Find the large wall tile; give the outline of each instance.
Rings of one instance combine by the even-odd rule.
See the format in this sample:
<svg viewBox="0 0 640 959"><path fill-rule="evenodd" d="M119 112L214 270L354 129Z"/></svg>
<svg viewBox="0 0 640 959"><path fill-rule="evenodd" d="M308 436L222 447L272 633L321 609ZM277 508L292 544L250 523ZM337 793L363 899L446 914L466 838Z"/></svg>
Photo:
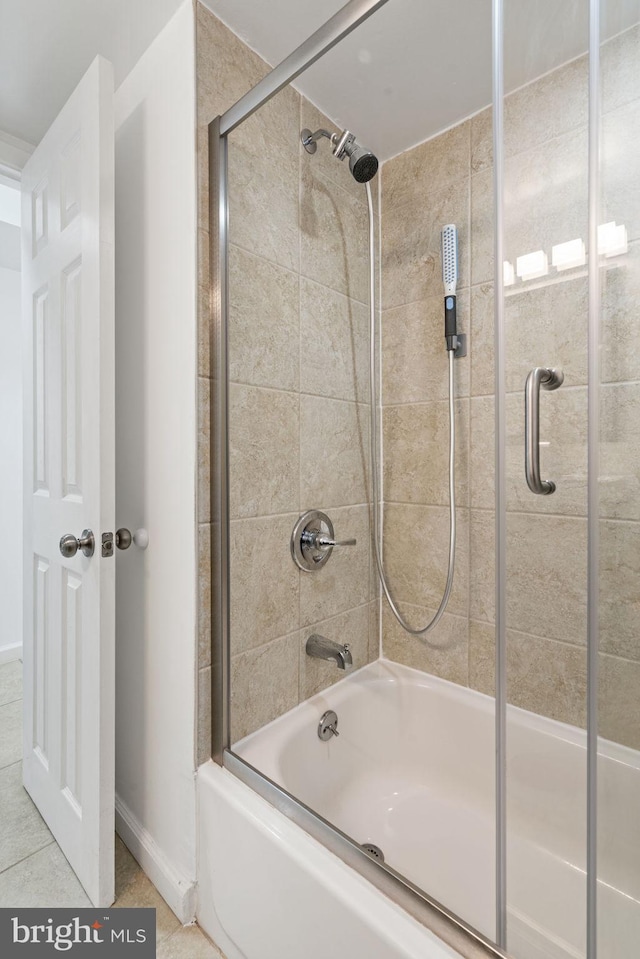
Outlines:
<svg viewBox="0 0 640 959"><path fill-rule="evenodd" d="M506 157L512 157L534 149L549 141L560 137L573 130L586 128L588 117L588 60L586 56L577 59L510 94L505 99L504 122L504 148Z"/></svg>
<svg viewBox="0 0 640 959"><path fill-rule="evenodd" d="M368 306L317 283L301 277L300 286L300 324L302 388L304 392L346 400L369 401L369 311Z"/></svg>
<svg viewBox="0 0 640 959"><path fill-rule="evenodd" d="M374 662L382 655L381 648L381 631L380 627L381 623L381 607L380 598L375 598L369 605L370 610L369 629L369 662Z"/></svg>
<svg viewBox="0 0 640 959"><path fill-rule="evenodd" d="M369 523L369 506L361 506L333 508L330 514L337 540L356 538L357 546L334 549L330 558L322 568L310 573L300 573L300 624L303 626L326 619L347 609L363 605L370 600L370 581L371 539Z"/></svg>
<svg viewBox="0 0 640 959"><path fill-rule="evenodd" d="M556 641L538 637L534 637L508 630L507 635L507 698L510 703L552 719L582 728L586 727L587 713L587 663L586 650Z"/></svg>
<svg viewBox="0 0 640 959"><path fill-rule="evenodd" d="M382 224L382 303L385 310L443 293L441 254L441 231L444 224L455 223L458 228L459 272L459 289L469 286L470 239L469 234L469 177L450 183L435 192L424 191L416 195L412 202L385 208Z"/></svg>
<svg viewBox="0 0 640 959"><path fill-rule="evenodd" d="M291 532L298 517L297 512L286 515L232 521L230 528L231 612L231 650L233 655L266 643L275 638L295 632L299 625L299 585L300 573L291 556L290 547Z"/></svg>
<svg viewBox="0 0 640 959"><path fill-rule="evenodd" d="M640 300L640 241L630 244L628 254L605 262L609 268L601 272L602 290L602 329L601 376L603 382L640 380L640 324L638 320L638 304Z"/></svg>
<svg viewBox="0 0 640 959"><path fill-rule="evenodd" d="M384 497L386 501L449 506L449 403L443 400L436 402L384 407L383 415L384 471ZM468 461L469 399L455 401L456 454L455 458L457 503L460 507L468 505Z"/></svg>
<svg viewBox="0 0 640 959"><path fill-rule="evenodd" d="M290 87L284 89L229 135L228 165L229 235L232 243L297 272L299 267L299 95Z"/></svg>
<svg viewBox="0 0 640 959"><path fill-rule="evenodd" d="M640 382L602 386L600 393L601 406L600 411L599 516L618 519L640 520L640 403Z"/></svg>
<svg viewBox="0 0 640 959"><path fill-rule="evenodd" d="M392 594L400 603L410 603L428 608L438 608L444 591L447 572L449 544L449 510L443 507L386 503L384 525L384 558L386 571ZM449 612L459 615L468 615L468 510L457 510L457 533L455 577L448 608Z"/></svg>
<svg viewBox="0 0 640 959"><path fill-rule="evenodd" d="M299 696L299 633L294 633L257 648L239 654L231 659L231 740L234 744L245 736L268 723L298 704Z"/></svg>
<svg viewBox="0 0 640 959"><path fill-rule="evenodd" d="M300 374L299 343L300 339L299 298L299 275L232 245L229 252L229 327L228 331L229 375L231 381L283 390L298 391Z"/></svg>
<svg viewBox="0 0 640 959"><path fill-rule="evenodd" d="M211 526L201 524L198 528L198 633L198 666L200 668L210 665L211 659Z"/></svg>
<svg viewBox="0 0 640 959"><path fill-rule="evenodd" d="M613 110L626 103L640 99L640 76L637 66L640 61L640 25L636 25L603 44L601 50L602 92L602 105L605 112Z"/></svg>
<svg viewBox="0 0 640 959"><path fill-rule="evenodd" d="M560 367L564 374L563 388L587 384L588 281L586 275L573 278L568 277L559 282L533 288L519 287L508 294L505 301L506 351L505 383L507 391L523 392L527 375L535 366Z"/></svg>
<svg viewBox="0 0 640 959"><path fill-rule="evenodd" d="M384 220L392 208L403 204L415 202L416 197L427 193L434 193L441 190L453 181L460 181L469 175L470 136L470 121L465 121L386 162L382 169L382 184L383 200L382 215Z"/></svg>
<svg viewBox="0 0 640 959"><path fill-rule="evenodd" d="M600 613L600 628L599 647L601 651L640 662L640 550L638 546L640 528L637 523L602 521L600 525L600 591L599 595Z"/></svg>
<svg viewBox="0 0 640 959"><path fill-rule="evenodd" d="M209 242L209 233L203 229L198 229L198 374L207 377L212 375L210 351L211 317L211 293L209 257L210 253Z"/></svg>
<svg viewBox="0 0 640 959"><path fill-rule="evenodd" d="M300 632L299 652L300 662L300 700L303 701L344 678L348 673L338 668L337 664L309 657L306 653L306 642L311 635L318 634L339 644L349 643L354 665L349 673L360 668L369 662L370 605L367 603L359 607L345 611L336 616L311 624Z"/></svg>
<svg viewBox="0 0 640 959"><path fill-rule="evenodd" d="M326 511L336 506L360 504L368 502L369 408L364 405L312 396L302 395L300 399L300 502L302 509L321 509Z"/></svg>
<svg viewBox="0 0 640 959"><path fill-rule="evenodd" d="M230 512L232 518L282 513L297 509L299 498L298 482L299 470L299 397L295 394L231 384L229 393L230 451Z"/></svg>
<svg viewBox="0 0 640 959"><path fill-rule="evenodd" d="M495 619L495 524L493 511L481 511L471 509L470 514L469 577L470 594L469 598L470 616L474 619L493 623Z"/></svg>
<svg viewBox="0 0 640 959"><path fill-rule="evenodd" d="M384 311L382 317L383 404L392 404L426 402L448 398L448 358L444 335L444 298L441 292L429 298ZM469 391L469 371L473 349L471 345L468 356L455 360L454 375L456 396L467 396ZM457 318L459 331L470 334L469 293L464 291L457 296Z"/></svg>
<svg viewBox="0 0 640 959"><path fill-rule="evenodd" d="M493 283L484 283L471 289L470 316L471 343L470 348L471 380L470 389L471 395L492 395L495 391L495 337Z"/></svg>
<svg viewBox="0 0 640 959"><path fill-rule="evenodd" d="M210 468L211 456L211 380L199 376L198 381L198 484L197 488L198 520L201 524L211 521L211 472Z"/></svg>
<svg viewBox="0 0 640 959"><path fill-rule="evenodd" d="M470 281L473 286L483 283L493 282L494 278L494 190L492 169L485 169L471 177L470 185L471 207L470 239L471 253Z"/></svg>
<svg viewBox="0 0 640 959"><path fill-rule="evenodd" d="M495 697L496 624L470 619L469 624L469 681L468 685L472 688L489 696Z"/></svg>
<svg viewBox="0 0 640 959"><path fill-rule="evenodd" d="M471 174L478 173L492 166L493 162L493 121L492 108L489 107L471 118L470 122L471 126Z"/></svg>
<svg viewBox="0 0 640 959"><path fill-rule="evenodd" d="M493 396L471 397L470 406L470 447L469 462L470 484L470 507L477 509L493 510L495 506L495 486L494 482L495 462L495 405Z"/></svg>
<svg viewBox="0 0 640 959"><path fill-rule="evenodd" d="M461 685L468 685L468 633L469 625L467 617L453 615L446 612L435 628L423 637L410 636L398 623L387 602L383 600L383 654L387 658L413 668L428 672ZM412 627L421 627L427 624L434 615L436 610L407 604L400 610Z"/></svg>
<svg viewBox="0 0 640 959"><path fill-rule="evenodd" d="M577 130L547 141L539 146L506 160L504 186L504 256L516 267L516 257L538 250L546 251L550 261L552 245L580 238L586 241L588 228L587 151L588 142L586 130Z"/></svg>
<svg viewBox="0 0 640 959"><path fill-rule="evenodd" d="M508 630L506 636L507 701L511 704L559 721L582 727L586 726L586 650L553 640ZM469 664L470 686L491 696L495 694L495 627L491 624L471 621L469 637Z"/></svg>
<svg viewBox="0 0 640 959"><path fill-rule="evenodd" d="M640 711L637 707L638 693L640 686L640 663L632 662L612 656L599 655L598 721L598 733L602 737L624 745L636 750L640 750Z"/></svg>
<svg viewBox="0 0 640 959"><path fill-rule="evenodd" d="M262 78L271 68L199 1L196 6L197 56L197 76L200 112L212 119L227 109Z"/></svg>
<svg viewBox="0 0 640 959"><path fill-rule="evenodd" d="M587 597L586 552L587 534L586 519L516 513L509 513L507 517L507 625L511 629L581 645L586 644L586 607Z"/></svg>
<svg viewBox="0 0 640 959"><path fill-rule="evenodd" d="M319 283L364 303L369 301L369 266L368 221L366 207L350 193L333 180L326 179L312 164L307 166L303 161L301 177L300 240L300 267L302 275Z"/></svg>
<svg viewBox="0 0 640 959"><path fill-rule="evenodd" d="M208 123L231 106L263 77L270 69L269 65L252 51L201 3L196 3L197 87L198 196L199 225L208 231L208 206L209 200L208 177Z"/></svg>
<svg viewBox="0 0 640 959"><path fill-rule="evenodd" d="M212 717L211 708L212 704L211 695L211 667L207 666L199 669L198 674L198 701L197 705L198 713L197 760L199 765L211 758L211 727Z"/></svg>
<svg viewBox="0 0 640 959"><path fill-rule="evenodd" d="M613 221L626 226L628 238L636 241L640 236L640 183L636 173L640 166L640 100L636 100L604 116L602 121L601 208L600 216L603 223Z"/></svg>

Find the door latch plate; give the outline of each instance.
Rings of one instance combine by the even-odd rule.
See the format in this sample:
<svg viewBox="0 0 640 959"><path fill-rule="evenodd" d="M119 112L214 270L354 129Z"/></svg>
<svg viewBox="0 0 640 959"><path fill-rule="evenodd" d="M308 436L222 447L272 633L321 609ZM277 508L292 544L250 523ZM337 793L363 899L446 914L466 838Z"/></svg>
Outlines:
<svg viewBox="0 0 640 959"><path fill-rule="evenodd" d="M110 557L114 555L114 536L112 532L107 532L102 534L102 557L105 558Z"/></svg>

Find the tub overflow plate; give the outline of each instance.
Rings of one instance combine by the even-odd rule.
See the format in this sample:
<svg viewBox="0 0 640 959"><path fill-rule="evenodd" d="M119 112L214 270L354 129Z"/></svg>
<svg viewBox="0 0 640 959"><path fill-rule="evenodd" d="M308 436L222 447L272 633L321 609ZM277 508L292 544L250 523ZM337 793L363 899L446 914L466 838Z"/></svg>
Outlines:
<svg viewBox="0 0 640 959"><path fill-rule="evenodd" d="M338 737L339 735L337 728L338 722L337 714L332 710L328 710L321 717L318 727L318 737L324 742L328 741L334 736Z"/></svg>

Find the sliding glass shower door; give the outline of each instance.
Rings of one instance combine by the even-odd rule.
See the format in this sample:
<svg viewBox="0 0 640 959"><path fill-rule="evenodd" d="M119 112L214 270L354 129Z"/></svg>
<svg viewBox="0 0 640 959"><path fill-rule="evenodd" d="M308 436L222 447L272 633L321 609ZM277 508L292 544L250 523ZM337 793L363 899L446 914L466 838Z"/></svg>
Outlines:
<svg viewBox="0 0 640 959"><path fill-rule="evenodd" d="M511 955L632 959L639 940L640 843L636 834L638 775L640 660L640 552L637 539L640 500L637 442L639 409L640 267L634 250L638 236L640 128L640 12L638 5L590 2L563 5L506 1L496 4L502 38L494 53L503 95L495 101L499 277L496 315L498 376L497 647L498 739L503 760L499 771L498 872L498 937Z"/></svg>

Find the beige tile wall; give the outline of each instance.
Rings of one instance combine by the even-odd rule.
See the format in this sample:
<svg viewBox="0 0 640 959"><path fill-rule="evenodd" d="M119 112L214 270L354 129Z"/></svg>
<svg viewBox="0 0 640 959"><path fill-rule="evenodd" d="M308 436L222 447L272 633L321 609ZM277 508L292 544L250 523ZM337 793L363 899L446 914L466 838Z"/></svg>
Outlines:
<svg viewBox="0 0 640 959"><path fill-rule="evenodd" d="M232 739L236 741L345 675L332 665L309 660L303 652L307 637L317 631L339 642L350 641L355 664L360 667L378 655L378 622L371 571L368 490L368 345L366 211L364 192L322 146L313 158L301 149L299 134L303 127L331 126L331 122L291 88L284 90L229 137L230 264L229 285ZM197 3L199 193L201 466L199 479L200 561L200 605L199 760L208 758L210 710L210 610L209 416L210 370L208 314L208 211L206 129L209 120L232 104L270 69L201 5ZM357 537L357 548L335 552L327 566L315 574L301 574L291 560L289 539L299 514L312 507L328 511L340 538Z"/></svg>
<svg viewBox="0 0 640 959"><path fill-rule="evenodd" d="M343 675L303 655L306 638L314 630L353 645L358 665L378 655L378 611L369 544L366 212L362 191L325 149L310 158L299 147L298 130L330 123L292 89L284 91L230 137L231 228L230 283L233 738L238 739ZM412 624L431 617L443 589L447 546L447 362L442 333L442 297L439 240L442 223L457 222L460 236L459 323L469 335L469 357L456 362L458 545L456 582L447 614L427 641L402 634L385 606L382 617L385 655L492 694L494 646L494 548L493 191L491 110L486 111L383 165L381 178L383 414L386 561L395 593ZM578 271L557 281L515 289L507 296L508 685L511 702L580 726L585 720L587 278ZM640 483L637 466L640 437L640 186L640 79L633 68L640 32L634 29L604 48L603 219L627 224L630 252L603 275L601 710L601 734L640 748L640 720L630 704L640 687L640 572L634 540L640 518ZM506 98L506 257L586 235L586 63L581 59ZM208 757L211 605L210 587L208 247L206 124L264 75L269 68L200 4L197 8L199 189L200 602L199 759ZM542 401L543 471L558 482L554 497L532 497L522 479L522 389L527 372L535 365L561 365L566 384ZM330 511L340 535L358 537L357 550L338 554L314 577L299 574L289 559L289 532L300 511L317 507Z"/></svg>
<svg viewBox="0 0 640 959"><path fill-rule="evenodd" d="M427 640L403 635L384 604L383 647L385 655L492 694L494 677L494 540L493 191L491 110L486 111L383 165L382 175L383 404L386 562L394 592L413 624L425 622L442 592L446 565L446 481L447 477L446 358L443 341L439 230L446 221L458 224L461 256L459 311L461 329L469 333L470 358L456 362L458 497L460 527L456 579L448 614ZM586 688L587 278L583 270L507 289L505 308L507 363L507 542L508 696L513 703L569 723L584 725ZM640 685L640 564L636 545L640 515L638 456L640 397L640 326L637 309L640 286L640 147L640 81L629 65L636 61L640 30L634 28L603 47L603 220L627 225L630 251L603 270L601 505L601 645L600 731L603 736L640 748L640 717L635 705ZM505 106L505 254L513 263L522 254L587 235L587 65L584 57L508 97ZM557 493L547 498L530 494L523 475L523 386L528 371L535 365L559 365L566 375L563 388L541 400L542 471L557 482Z"/></svg>

